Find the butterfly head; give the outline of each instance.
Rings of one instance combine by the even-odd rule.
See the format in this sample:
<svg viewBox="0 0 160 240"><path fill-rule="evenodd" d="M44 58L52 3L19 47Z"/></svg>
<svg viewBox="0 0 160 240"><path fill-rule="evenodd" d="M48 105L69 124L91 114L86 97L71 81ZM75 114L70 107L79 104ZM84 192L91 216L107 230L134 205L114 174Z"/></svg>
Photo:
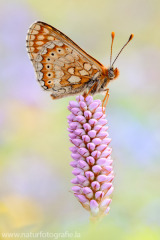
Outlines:
<svg viewBox="0 0 160 240"><path fill-rule="evenodd" d="M119 75L119 70L118 69L113 67L114 66L112 66L108 68L107 71L107 78L110 80L116 79Z"/></svg>

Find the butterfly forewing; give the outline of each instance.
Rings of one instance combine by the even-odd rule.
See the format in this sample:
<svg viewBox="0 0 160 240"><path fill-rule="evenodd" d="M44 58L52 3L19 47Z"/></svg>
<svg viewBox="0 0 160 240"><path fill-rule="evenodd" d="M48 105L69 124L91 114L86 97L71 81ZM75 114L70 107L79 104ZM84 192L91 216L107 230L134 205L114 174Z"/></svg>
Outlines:
<svg viewBox="0 0 160 240"><path fill-rule="evenodd" d="M41 22L37 22L32 25L29 30L27 36L27 49L31 60L36 71L37 79L41 85L44 89L52 91L52 97L55 99L82 92L86 87L86 83L88 83L90 79L94 80L101 75L102 69L102 65L96 60L86 53L77 45L70 39L58 30L46 24Z"/></svg>

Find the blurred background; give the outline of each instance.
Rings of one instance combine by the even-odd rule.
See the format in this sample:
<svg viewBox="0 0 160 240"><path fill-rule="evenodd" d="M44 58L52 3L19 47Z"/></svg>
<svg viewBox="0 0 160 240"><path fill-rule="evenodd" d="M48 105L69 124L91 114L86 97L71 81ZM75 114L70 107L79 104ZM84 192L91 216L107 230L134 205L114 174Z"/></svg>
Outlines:
<svg viewBox="0 0 160 240"><path fill-rule="evenodd" d="M74 233L75 231L81 233L81 239L138 240L156 240L160 238L160 105L160 0L154 0L91 0L86 1L64 0L18 0L10 1L0 0L0 120L0 232L62 232L68 231ZM105 65L109 65L111 37L111 32L115 30L115 39L113 49L113 60L132 32L135 36L117 60L115 65L120 71L119 79L109 84L110 92L110 98L106 109L107 117L110 126L109 131L112 141L115 177L114 183L115 189L110 212L96 228L89 227L89 213L85 211L70 191L71 185L70 181L73 177L71 173L72 169L69 164L71 160L69 148L71 145L68 139L67 124L66 118L69 113L67 106L70 100L74 100L75 96L54 101L50 98L50 94L42 90L36 81L33 67L26 52L25 41L27 32L30 25L37 20L43 21L57 28L68 36L87 52ZM93 97L103 99L101 95Z"/></svg>

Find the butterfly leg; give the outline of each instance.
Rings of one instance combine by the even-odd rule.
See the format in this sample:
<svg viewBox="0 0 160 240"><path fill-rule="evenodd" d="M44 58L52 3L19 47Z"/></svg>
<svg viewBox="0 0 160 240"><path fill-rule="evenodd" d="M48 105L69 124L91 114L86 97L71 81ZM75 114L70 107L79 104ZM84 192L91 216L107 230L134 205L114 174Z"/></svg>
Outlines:
<svg viewBox="0 0 160 240"><path fill-rule="evenodd" d="M98 83L96 81L89 90L87 94L85 91L84 96L85 98L89 95L94 88L97 88Z"/></svg>
<svg viewBox="0 0 160 240"><path fill-rule="evenodd" d="M105 115L105 109L107 105L109 98L109 89L105 89L106 93L106 94L102 102L102 110ZM106 100L106 104L105 102ZM104 105L104 103L105 103L105 104ZM103 108L104 108L104 109L103 110Z"/></svg>

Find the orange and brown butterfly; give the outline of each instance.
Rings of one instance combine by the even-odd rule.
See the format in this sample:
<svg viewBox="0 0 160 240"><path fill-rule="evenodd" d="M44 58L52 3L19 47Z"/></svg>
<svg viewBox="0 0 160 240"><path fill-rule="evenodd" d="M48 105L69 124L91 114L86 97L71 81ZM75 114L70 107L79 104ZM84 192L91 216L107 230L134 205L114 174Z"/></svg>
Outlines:
<svg viewBox="0 0 160 240"><path fill-rule="evenodd" d="M37 79L43 89L51 92L51 96L53 99L57 99L69 96L69 95L82 94L88 90L88 94L89 93L93 95L97 93L106 92L106 96L108 95L108 91L107 86L110 81L117 78L119 74L119 69L112 67L117 58L123 49L129 42L133 38L133 34L131 34L129 39L123 47L117 56L113 63L111 63L112 59L112 49L114 37L115 35L113 31L111 35L112 37L111 49L110 64L109 68L106 67L94 58L89 55L68 37L64 34L55 28L43 22L38 21L29 28L26 41L27 43L27 50L35 70Z"/></svg>

